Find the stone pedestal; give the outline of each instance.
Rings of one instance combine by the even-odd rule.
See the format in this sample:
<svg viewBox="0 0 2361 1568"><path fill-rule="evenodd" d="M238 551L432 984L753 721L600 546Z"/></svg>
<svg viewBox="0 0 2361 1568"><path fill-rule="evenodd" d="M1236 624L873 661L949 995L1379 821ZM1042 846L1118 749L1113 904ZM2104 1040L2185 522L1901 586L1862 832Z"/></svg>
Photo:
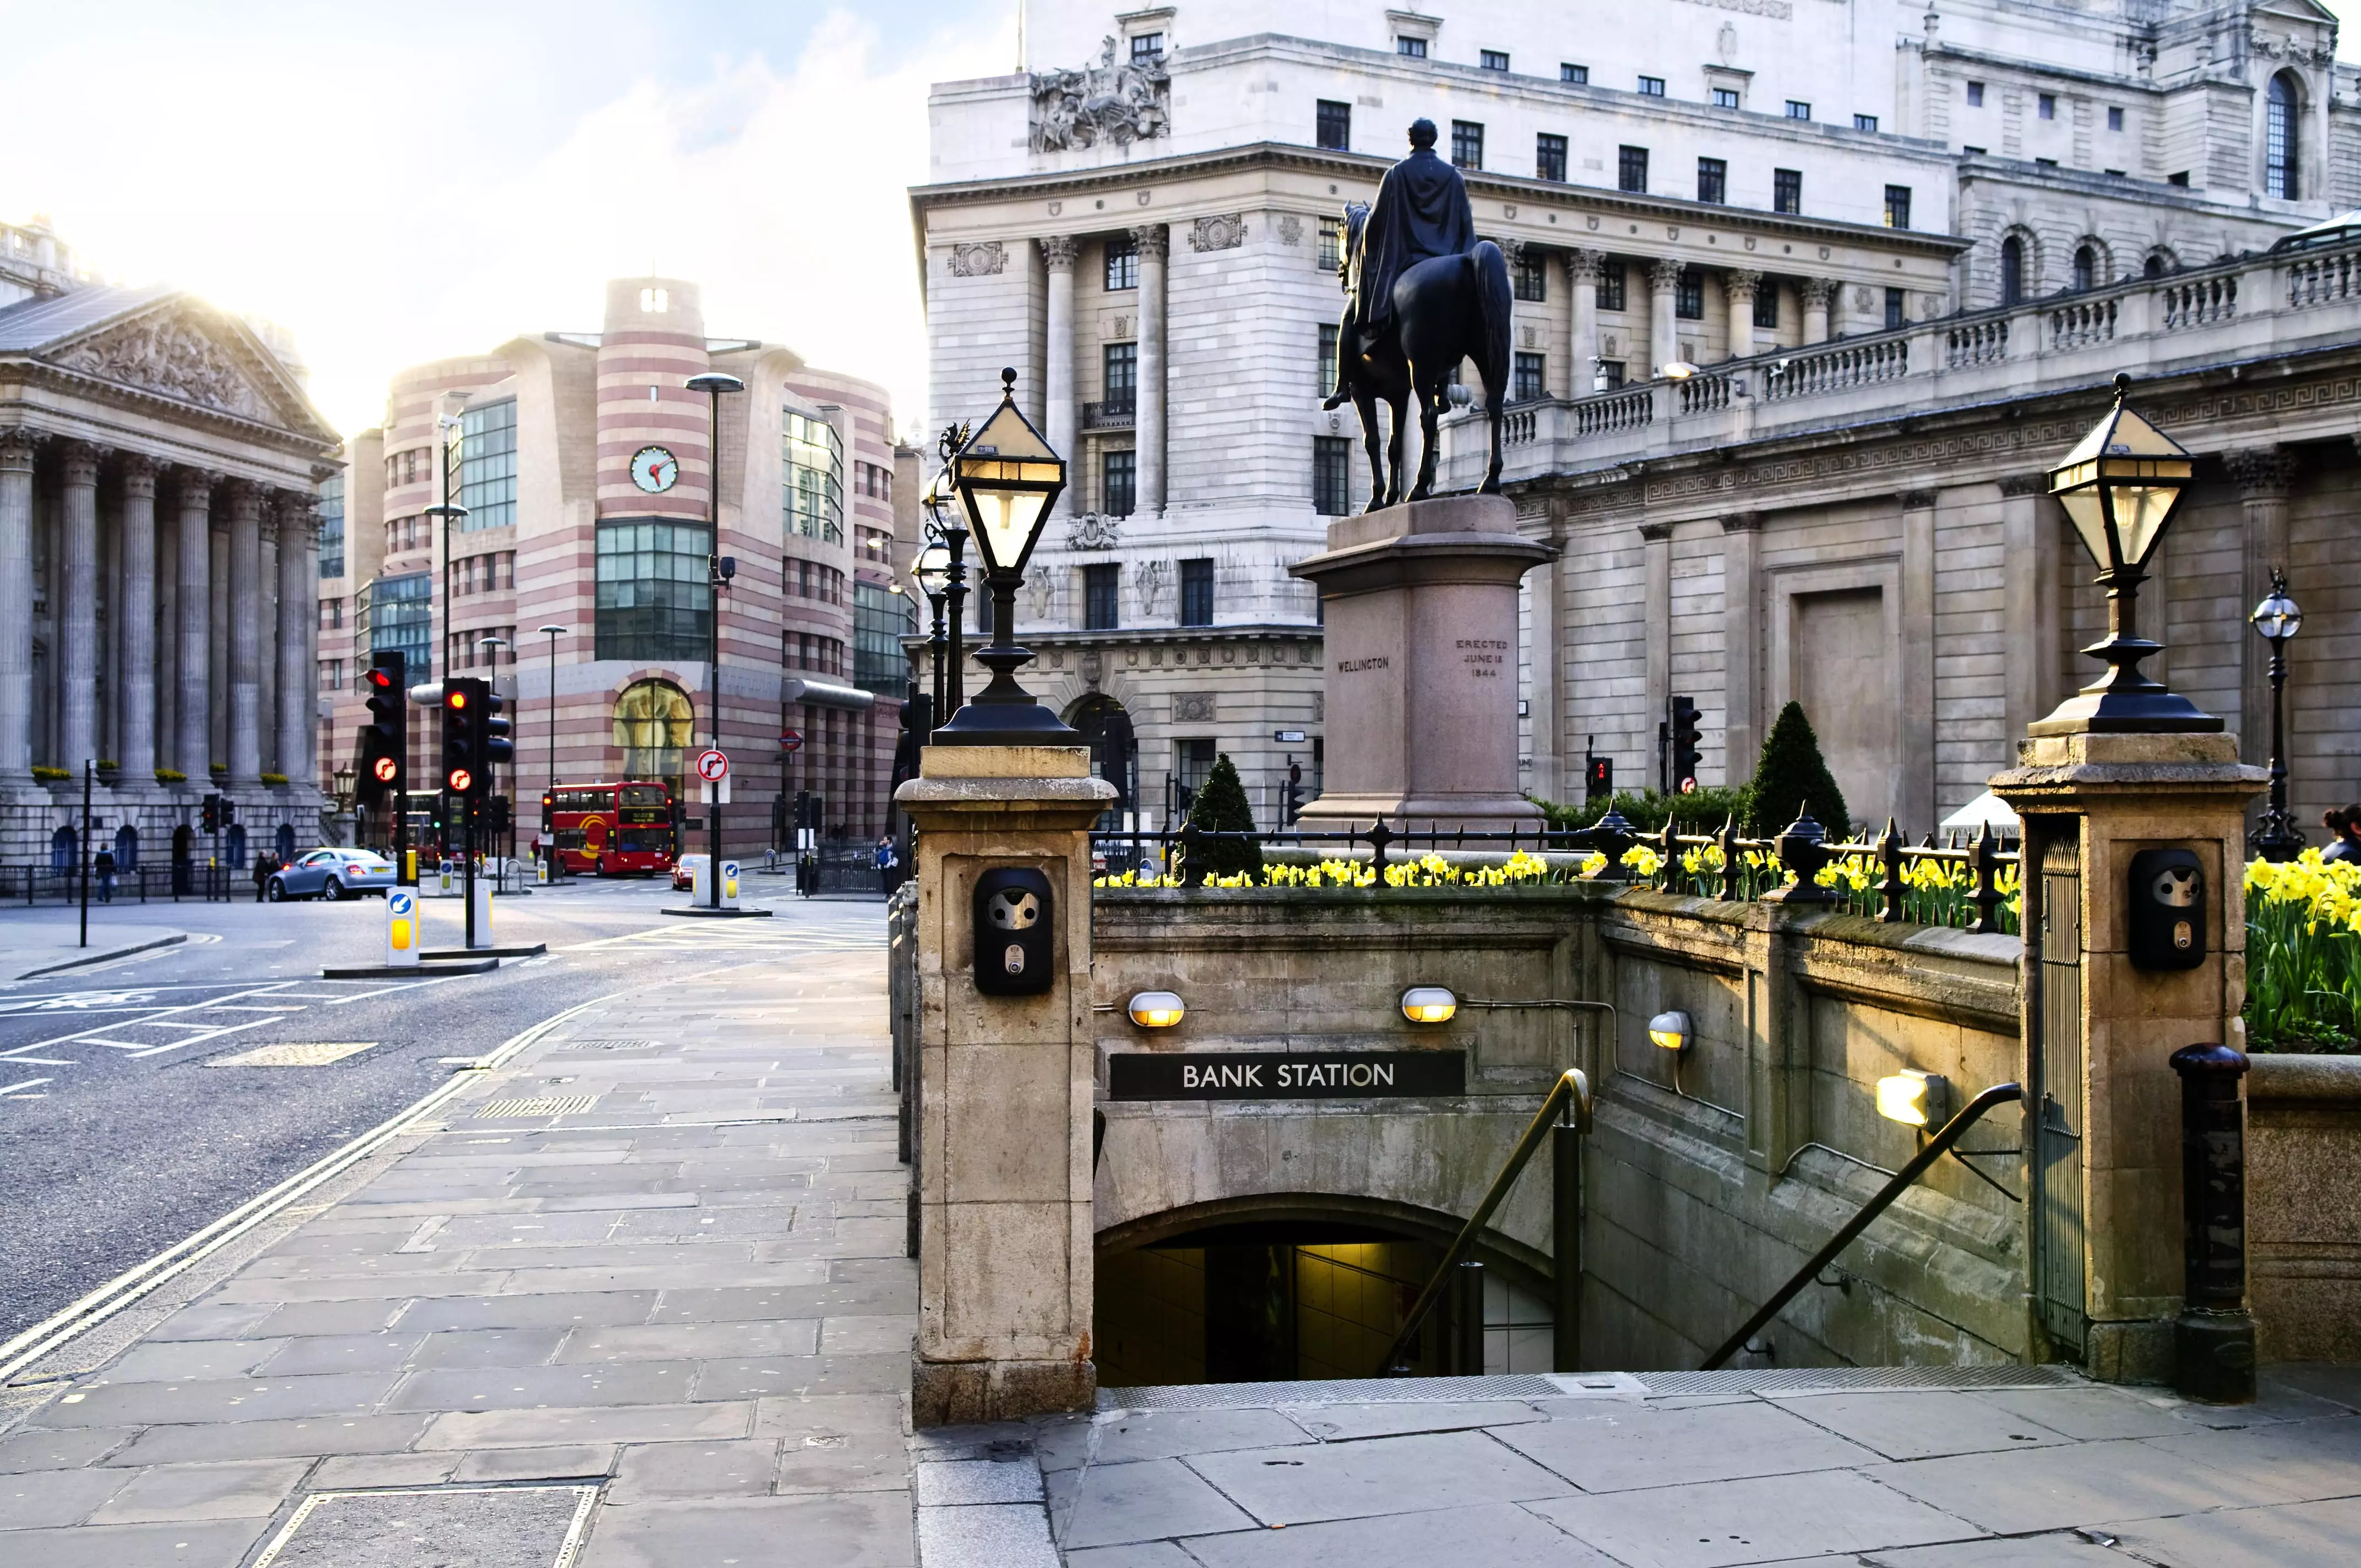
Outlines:
<svg viewBox="0 0 2361 1568"><path fill-rule="evenodd" d="M1318 587L1323 608L1326 658L1324 792L1301 813L1311 826L1327 828L1383 817L1395 826L1494 830L1541 826L1542 814L1520 791L1517 763L1520 581L1526 571L1554 555L1552 547L1518 534L1513 503L1499 496L1466 496L1415 502L1341 520L1330 525L1327 551L1289 567Z"/></svg>
<svg viewBox="0 0 2361 1568"><path fill-rule="evenodd" d="M913 1365L913 1420L920 1426L1009 1420L1053 1410L1088 1409L1094 1399L1093 1141L1095 1050L1091 1011L1090 826L1115 797L1115 786L1092 777L1087 747L936 746L923 750L920 773L895 796L916 824L917 1013L914 1153L918 1200L919 1328ZM1029 867L1049 879L1054 977L1043 994L985 996L975 986L974 886L987 870Z"/></svg>
<svg viewBox="0 0 2361 1568"><path fill-rule="evenodd" d="M2169 1062L2176 1048L2213 1041L2243 1048L2245 811L2267 783L2266 770L2238 762L2235 738L2225 734L2080 734L2045 736L2019 742L2019 766L1993 776L1991 787L2024 818L2028 1133L2037 1188L2027 1206L2037 1346L2080 1356L2092 1376L2116 1381L2168 1381L2173 1374L2173 1323L2184 1305L2180 1084ZM2202 865L2205 955L2192 969L2143 969L2133 961L2130 937L2133 857L2145 849L2191 850ZM2071 1138L2037 1133L2044 1120ZM2077 1296L2082 1344L2072 1338Z"/></svg>

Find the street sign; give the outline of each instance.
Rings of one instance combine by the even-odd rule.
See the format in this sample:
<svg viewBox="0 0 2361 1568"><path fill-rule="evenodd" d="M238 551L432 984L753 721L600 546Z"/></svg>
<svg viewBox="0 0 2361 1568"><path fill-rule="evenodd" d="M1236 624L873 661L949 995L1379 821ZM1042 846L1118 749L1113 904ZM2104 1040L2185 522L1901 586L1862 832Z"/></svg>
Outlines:
<svg viewBox="0 0 2361 1568"><path fill-rule="evenodd" d="M1305 731L1293 729L1281 729L1274 732L1273 739L1276 743L1301 744L1306 742L1307 735Z"/></svg>
<svg viewBox="0 0 2361 1568"><path fill-rule="evenodd" d="M1466 1054L1464 1050L1420 1050L1404 1052L1115 1052L1108 1057L1108 1098L1116 1101L1338 1099L1435 1096L1455 1097L1465 1093Z"/></svg>
<svg viewBox="0 0 2361 1568"><path fill-rule="evenodd" d="M708 749L699 753L695 764L697 776L708 783L718 783L727 777L729 773L729 760L723 752L715 749Z"/></svg>
<svg viewBox="0 0 2361 1568"><path fill-rule="evenodd" d="M780 751L791 753L801 749L804 740L799 730L790 729L782 731L779 740Z"/></svg>
<svg viewBox="0 0 2361 1568"><path fill-rule="evenodd" d="M420 963L421 943L415 894L405 888L396 887L389 890L387 896L388 930L388 966L412 966Z"/></svg>

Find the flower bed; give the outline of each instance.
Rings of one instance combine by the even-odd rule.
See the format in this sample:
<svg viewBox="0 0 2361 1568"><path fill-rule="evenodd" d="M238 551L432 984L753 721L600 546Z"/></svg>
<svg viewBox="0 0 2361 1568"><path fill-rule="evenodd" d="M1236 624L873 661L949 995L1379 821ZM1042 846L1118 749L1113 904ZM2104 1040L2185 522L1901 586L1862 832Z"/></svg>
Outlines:
<svg viewBox="0 0 2361 1568"><path fill-rule="evenodd" d="M2350 861L2323 862L2319 850L2307 849L2293 861L2254 861L2246 870L2247 938L2246 1022L2248 1049L2256 1051L2354 1053L2361 1023L2361 866Z"/></svg>

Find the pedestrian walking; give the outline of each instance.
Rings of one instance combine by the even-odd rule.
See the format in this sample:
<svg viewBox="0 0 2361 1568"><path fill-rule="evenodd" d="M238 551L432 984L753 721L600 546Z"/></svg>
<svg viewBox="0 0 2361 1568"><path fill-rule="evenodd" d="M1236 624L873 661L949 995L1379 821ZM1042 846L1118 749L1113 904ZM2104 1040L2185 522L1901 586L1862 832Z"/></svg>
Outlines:
<svg viewBox="0 0 2361 1568"><path fill-rule="evenodd" d="M2322 824L2332 834L2332 841L2322 856L2324 861L2361 861L2361 802L2324 812Z"/></svg>
<svg viewBox="0 0 2361 1568"><path fill-rule="evenodd" d="M117 868L115 858L110 849L101 849L93 859L93 870L97 881L99 899L102 904L111 904Z"/></svg>
<svg viewBox="0 0 2361 1568"><path fill-rule="evenodd" d="M257 853L251 875L255 884L255 902L264 902L268 884L278 865L271 851L266 850Z"/></svg>
<svg viewBox="0 0 2361 1568"><path fill-rule="evenodd" d="M890 895L894 892L898 881L898 854L892 833L882 834L874 851L875 865L880 878L881 891Z"/></svg>

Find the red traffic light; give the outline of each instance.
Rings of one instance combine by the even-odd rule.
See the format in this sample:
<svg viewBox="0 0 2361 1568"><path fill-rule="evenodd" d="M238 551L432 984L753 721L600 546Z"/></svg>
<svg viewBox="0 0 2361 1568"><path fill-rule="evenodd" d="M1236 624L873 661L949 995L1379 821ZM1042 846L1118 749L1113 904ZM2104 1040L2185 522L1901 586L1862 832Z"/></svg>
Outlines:
<svg viewBox="0 0 2361 1568"><path fill-rule="evenodd" d="M454 687L445 691L445 700L447 707L455 711L464 709L467 703L467 694L464 687Z"/></svg>
<svg viewBox="0 0 2361 1568"><path fill-rule="evenodd" d="M394 678L390 671L379 667L373 667L367 672L367 678L371 685L381 690L390 689L394 684Z"/></svg>
<svg viewBox="0 0 2361 1568"><path fill-rule="evenodd" d="M453 793L465 794L471 790L473 783L472 772L465 768L454 768L447 775L448 787Z"/></svg>
<svg viewBox="0 0 2361 1568"><path fill-rule="evenodd" d="M379 757L372 764L372 773L381 783L391 784L396 780L399 771L399 762L392 757Z"/></svg>

